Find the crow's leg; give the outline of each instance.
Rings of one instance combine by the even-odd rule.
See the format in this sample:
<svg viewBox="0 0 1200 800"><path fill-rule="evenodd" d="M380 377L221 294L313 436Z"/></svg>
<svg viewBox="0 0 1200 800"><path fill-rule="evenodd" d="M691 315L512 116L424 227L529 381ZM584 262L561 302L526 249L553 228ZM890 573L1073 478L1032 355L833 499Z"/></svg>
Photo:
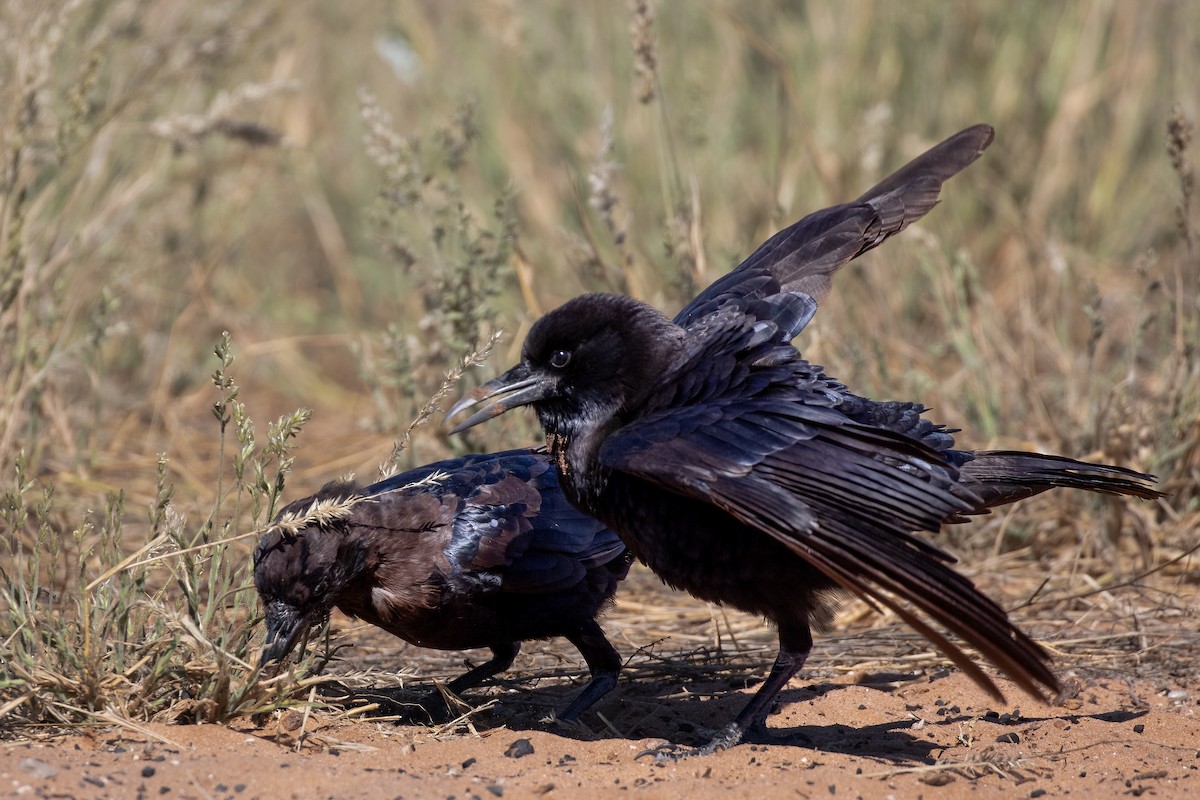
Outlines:
<svg viewBox="0 0 1200 800"><path fill-rule="evenodd" d="M771 740L775 738L766 728L766 718L778 694L803 666L812 648L811 632L806 622L798 624L793 622L786 627L780 626L780 649L769 675L749 702L731 723L724 728L705 746L698 748L684 748L673 746L647 751L638 756L653 754L659 762L672 761L699 755L706 755L732 747L749 735L761 740Z"/></svg>
<svg viewBox="0 0 1200 800"><path fill-rule="evenodd" d="M591 675L591 681L558 718L562 722L575 722L581 714L615 687L622 664L621 658L608 640L597 622L589 620L578 632L566 635L567 639L578 649L588 665Z"/></svg>
<svg viewBox="0 0 1200 800"><path fill-rule="evenodd" d="M767 678L756 693L735 719L702 749L705 754L732 747L749 735L765 741L774 738L766 726L766 719L779 693L804 665L812 647L811 633L806 625L802 631L793 631L791 636L786 637L782 629L780 633L780 650Z"/></svg>
<svg viewBox="0 0 1200 800"><path fill-rule="evenodd" d="M446 688L455 694L478 685L484 681L508 669L512 664L520 649L520 642L510 642L512 643L496 644L491 646L493 657L488 661L471 669L464 674L446 684Z"/></svg>

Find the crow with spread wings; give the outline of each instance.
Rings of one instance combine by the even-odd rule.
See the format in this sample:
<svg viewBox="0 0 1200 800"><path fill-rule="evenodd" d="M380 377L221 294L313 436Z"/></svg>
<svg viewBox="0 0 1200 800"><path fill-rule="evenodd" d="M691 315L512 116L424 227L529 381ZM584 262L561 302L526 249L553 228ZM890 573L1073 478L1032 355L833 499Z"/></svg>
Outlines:
<svg viewBox="0 0 1200 800"><path fill-rule="evenodd" d="M935 206L942 183L977 159L993 138L992 128L981 124L958 133L911 162L855 201L813 213L769 239L741 265L700 294L673 321L644 303L622 296L595 294L578 297L541 318L527 335L520 364L471 393L451 409L447 420L484 401L491 401L453 429L461 430L524 404L536 410L567 499L615 529L633 553L669 584L701 598L764 616L778 627L779 653L770 674L741 713L699 753L732 746L749 734L768 738L765 719L775 697L803 664L812 646L811 629L829 623L838 595L852 594L896 612L993 696L1000 693L990 676L955 641L966 641L1023 689L1038 696L1058 686L1046 652L1012 624L1004 610L951 567L952 557L913 532L938 530L942 525L1057 486L1155 498L1152 475L1028 452L956 450L952 432L924 418L924 406L907 402L878 402L857 395L800 355L790 342L813 315L836 269L901 230Z"/></svg>

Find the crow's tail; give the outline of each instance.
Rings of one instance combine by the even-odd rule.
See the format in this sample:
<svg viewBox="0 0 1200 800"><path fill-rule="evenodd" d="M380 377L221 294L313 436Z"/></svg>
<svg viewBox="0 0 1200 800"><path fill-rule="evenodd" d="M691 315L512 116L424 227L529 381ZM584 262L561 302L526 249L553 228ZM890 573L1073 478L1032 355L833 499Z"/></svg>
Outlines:
<svg viewBox="0 0 1200 800"><path fill-rule="evenodd" d="M1164 496L1153 486L1158 482L1155 476L1116 466L1086 463L1066 457L1016 451L981 451L975 453L973 459L960 468L965 483L983 499L985 509L1017 501L1056 487L1073 488L1114 495L1129 495L1150 499Z"/></svg>

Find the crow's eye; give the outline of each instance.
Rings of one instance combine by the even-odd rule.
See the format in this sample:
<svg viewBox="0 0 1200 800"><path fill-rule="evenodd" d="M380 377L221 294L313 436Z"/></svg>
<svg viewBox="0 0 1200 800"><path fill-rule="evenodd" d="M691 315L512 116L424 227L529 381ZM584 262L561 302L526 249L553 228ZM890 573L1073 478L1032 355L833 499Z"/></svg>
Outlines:
<svg viewBox="0 0 1200 800"><path fill-rule="evenodd" d="M553 352L549 360L549 364L556 369L563 369L569 364L571 357L570 351L563 349L558 349Z"/></svg>

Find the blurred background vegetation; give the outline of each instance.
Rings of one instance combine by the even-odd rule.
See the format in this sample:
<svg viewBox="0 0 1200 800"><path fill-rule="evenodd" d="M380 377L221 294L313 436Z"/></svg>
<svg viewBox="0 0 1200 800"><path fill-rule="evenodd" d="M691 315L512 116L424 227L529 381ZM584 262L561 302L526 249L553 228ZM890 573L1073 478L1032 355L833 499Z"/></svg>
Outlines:
<svg viewBox="0 0 1200 800"><path fill-rule="evenodd" d="M1191 547L1200 492L1199 267L1189 145L1200 73L1200 4L1169 2L8 2L0 9L0 485L4 487L4 648L24 647L26 662L42 663L38 648L55 652L56 694L85 708L111 707L110 672L133 682L144 657L90 651L93 661L71 661L70 642L93 635L92 622L53 642L32 633L39 608L75 622L97 614L124 637L160 636L164 672L185 639L196 652L249 658L246 540L220 560L223 584L199 586L217 567L201 552L141 567L136 574L115 566L127 553L166 553L256 529L283 496L291 500L351 471L366 480L391 459L394 446L447 372L495 331L505 331L486 367L469 370L455 394L514 362L529 323L574 294L594 289L632 293L669 312L800 215L848 199L926 147L969 124L985 121L997 127L997 141L919 226L847 269L799 346L861 393L923 401L974 447L1031 447L1156 471L1173 496L1158 504L1122 505L1062 493L949 537L959 550L1012 551L1034 560L1102 552L1100 574L1122 574ZM448 441L432 424L418 428L395 462L401 469L468 449L502 449L538 438L531 415L513 416ZM43 695L11 648L0 696L29 707ZM222 710L189 711L196 718L237 710L227 685L206 672L195 696L215 695ZM125 611L95 607L88 594L129 595Z"/></svg>

